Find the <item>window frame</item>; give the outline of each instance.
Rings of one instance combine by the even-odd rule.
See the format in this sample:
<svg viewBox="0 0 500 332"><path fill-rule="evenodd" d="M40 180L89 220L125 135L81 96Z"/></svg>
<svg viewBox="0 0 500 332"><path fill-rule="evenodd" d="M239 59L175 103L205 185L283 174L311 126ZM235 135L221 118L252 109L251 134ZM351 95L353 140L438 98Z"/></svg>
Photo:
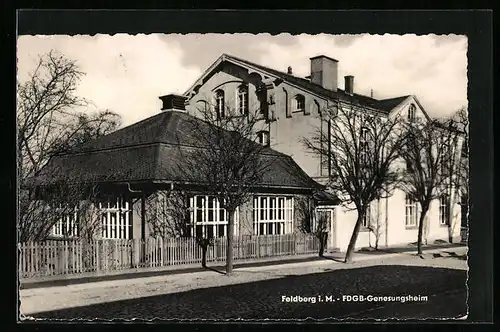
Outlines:
<svg viewBox="0 0 500 332"><path fill-rule="evenodd" d="M298 94L294 96L293 101L293 112L296 113L301 112L305 112L306 108L305 96L301 94Z"/></svg>
<svg viewBox="0 0 500 332"><path fill-rule="evenodd" d="M408 108L407 120L410 122L414 122L416 118L416 107L412 102Z"/></svg>
<svg viewBox="0 0 500 332"><path fill-rule="evenodd" d="M359 147L359 153L360 161L359 161L361 166L366 166L368 162L369 146L369 137L370 129L364 126L360 128Z"/></svg>
<svg viewBox="0 0 500 332"><path fill-rule="evenodd" d="M249 100L249 92L248 85L246 84L241 84L237 89L237 96L236 101L237 99L237 105L236 105L239 115L247 115L249 110L249 104L248 106Z"/></svg>
<svg viewBox="0 0 500 332"><path fill-rule="evenodd" d="M269 131L263 130L262 130L257 133L257 136L259 144L264 145L262 146L269 147L270 145L270 135Z"/></svg>
<svg viewBox="0 0 500 332"><path fill-rule="evenodd" d="M226 114L225 113L225 94L224 90L220 89L219 89L214 92L214 106L216 114L218 118L224 118Z"/></svg>
<svg viewBox="0 0 500 332"><path fill-rule="evenodd" d="M255 195L253 198L253 234L258 236L263 235L283 235L293 233L294 221L294 196L274 195Z"/></svg>
<svg viewBox="0 0 500 332"><path fill-rule="evenodd" d="M450 216L451 208L448 195L444 194L439 197L439 222L440 226L448 226L449 224L449 220Z"/></svg>
<svg viewBox="0 0 500 332"><path fill-rule="evenodd" d="M448 142L447 142L443 144L442 149L441 155L440 170L442 176L449 176L452 172L452 167L454 155L453 154L454 152L452 147L450 143Z"/></svg>
<svg viewBox="0 0 500 332"><path fill-rule="evenodd" d="M227 237L227 227L228 225L227 214L217 198L211 195L197 194L189 197L190 217L189 225L191 237L197 237L200 235L204 238L212 238ZM234 213L234 231L233 236L238 236L239 232L239 209L238 207ZM221 236L221 225L223 227ZM197 232L199 228L202 232Z"/></svg>
<svg viewBox="0 0 500 332"><path fill-rule="evenodd" d="M132 238L132 227L133 227L131 219L132 207L132 202L129 198L123 197L114 197L112 198L105 198L97 200L97 208L98 208L101 221L101 228L100 237L103 239L125 239L127 240Z"/></svg>
<svg viewBox="0 0 500 332"><path fill-rule="evenodd" d="M75 204L72 212L66 213L63 215L61 215L51 228L50 233L49 231L50 236L60 238L71 238L79 236L79 211L78 204ZM59 204L55 209L57 213L64 209L61 204Z"/></svg>
<svg viewBox="0 0 500 332"><path fill-rule="evenodd" d="M407 173L412 174L416 171L415 170L412 165L412 164L409 160L405 160L405 164L406 170Z"/></svg>
<svg viewBox="0 0 500 332"><path fill-rule="evenodd" d="M408 228L416 228L418 225L417 217L418 215L418 202L410 197L410 195L406 194L405 201L405 227Z"/></svg>

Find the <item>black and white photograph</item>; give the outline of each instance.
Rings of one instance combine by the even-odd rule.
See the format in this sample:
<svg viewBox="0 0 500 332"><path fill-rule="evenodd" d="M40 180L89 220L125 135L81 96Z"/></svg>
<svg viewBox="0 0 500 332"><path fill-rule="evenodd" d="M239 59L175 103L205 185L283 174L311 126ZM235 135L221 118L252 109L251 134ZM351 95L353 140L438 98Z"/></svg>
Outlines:
<svg viewBox="0 0 500 332"><path fill-rule="evenodd" d="M234 321L327 320L338 321L436 319L461 321L467 317L469 166L468 37L461 34L408 34L172 33L133 34L25 35L17 36L17 147L18 201L17 234L20 321Z"/></svg>

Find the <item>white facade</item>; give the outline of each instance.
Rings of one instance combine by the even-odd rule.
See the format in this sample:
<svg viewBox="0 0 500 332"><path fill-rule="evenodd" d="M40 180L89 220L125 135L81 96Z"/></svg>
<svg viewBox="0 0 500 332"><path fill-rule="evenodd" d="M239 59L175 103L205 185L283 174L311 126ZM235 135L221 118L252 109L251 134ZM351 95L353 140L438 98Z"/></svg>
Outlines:
<svg viewBox="0 0 500 332"><path fill-rule="evenodd" d="M310 137L317 128L324 125L320 116L321 110L328 109L337 104L337 102L297 85L278 78L273 73L234 58L223 55L186 93L189 103L186 107L187 111L194 115L199 105L211 100L223 93L225 102L237 110L241 108L241 86L246 86L245 104L251 109L260 107L262 99L258 97L258 88L264 86L267 91L266 99L270 121L264 121L258 131L266 133L266 142L274 149L291 156L295 161L307 174L322 184L327 180L328 174L320 158L306 149L302 142L303 137ZM419 209L418 205L407 204L406 194L401 190L396 190L391 197L373 202L370 211L370 227L363 227L359 234L356 247L374 247L377 243L379 247L406 245L417 240ZM440 205L438 200L431 204L424 225L424 242L431 244L435 240L448 241L451 237L455 242L460 240L460 206L453 203L451 209L452 217L450 226L440 224ZM329 247L346 251L357 217L357 212L349 207L338 206L329 210L332 214L329 232ZM389 113L389 118L398 115L407 118L426 120L427 114L415 96L408 96L395 105Z"/></svg>

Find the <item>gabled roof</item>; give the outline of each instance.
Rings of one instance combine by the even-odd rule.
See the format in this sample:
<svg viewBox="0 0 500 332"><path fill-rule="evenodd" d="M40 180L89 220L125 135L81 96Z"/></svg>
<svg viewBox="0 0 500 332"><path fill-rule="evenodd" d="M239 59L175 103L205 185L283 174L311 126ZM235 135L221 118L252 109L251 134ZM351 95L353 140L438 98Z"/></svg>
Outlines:
<svg viewBox="0 0 500 332"><path fill-rule="evenodd" d="M307 79L295 76L261 65L227 54L223 54L209 67L190 89L185 92L186 96L193 90L196 85L202 84L204 78L210 75L219 65L225 61L266 73L272 77L280 79L303 90L307 91L322 98L330 100L339 100L366 107L383 112L388 114L393 108L410 96L409 95L395 98L379 100L366 96L355 93L351 95L346 93L341 89L334 91L326 89L319 85L311 82Z"/></svg>
<svg viewBox="0 0 500 332"><path fill-rule="evenodd" d="M51 159L34 181L34 185L43 185L70 179L81 182L171 182L203 184L204 180L196 177L196 170L180 171L190 154L196 153L197 149L203 148L193 135L190 129L194 121L206 126L211 125L184 112L169 111L161 113L102 137L94 141L79 147L68 153L55 156ZM270 166L260 183L256 187L288 188L301 189L315 189L322 187L313 180L295 163L291 157L269 148L263 148L260 157L266 162L271 161ZM231 136L235 133L226 132Z"/></svg>

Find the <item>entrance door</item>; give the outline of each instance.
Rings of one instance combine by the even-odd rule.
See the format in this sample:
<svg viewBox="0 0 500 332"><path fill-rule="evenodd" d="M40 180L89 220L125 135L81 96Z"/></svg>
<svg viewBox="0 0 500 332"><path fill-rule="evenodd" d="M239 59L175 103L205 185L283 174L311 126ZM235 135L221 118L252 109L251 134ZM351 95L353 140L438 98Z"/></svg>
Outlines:
<svg viewBox="0 0 500 332"><path fill-rule="evenodd" d="M326 224L328 235L327 249L332 249L336 248L336 243L335 220L335 206L322 206L316 208L316 222L325 222Z"/></svg>

